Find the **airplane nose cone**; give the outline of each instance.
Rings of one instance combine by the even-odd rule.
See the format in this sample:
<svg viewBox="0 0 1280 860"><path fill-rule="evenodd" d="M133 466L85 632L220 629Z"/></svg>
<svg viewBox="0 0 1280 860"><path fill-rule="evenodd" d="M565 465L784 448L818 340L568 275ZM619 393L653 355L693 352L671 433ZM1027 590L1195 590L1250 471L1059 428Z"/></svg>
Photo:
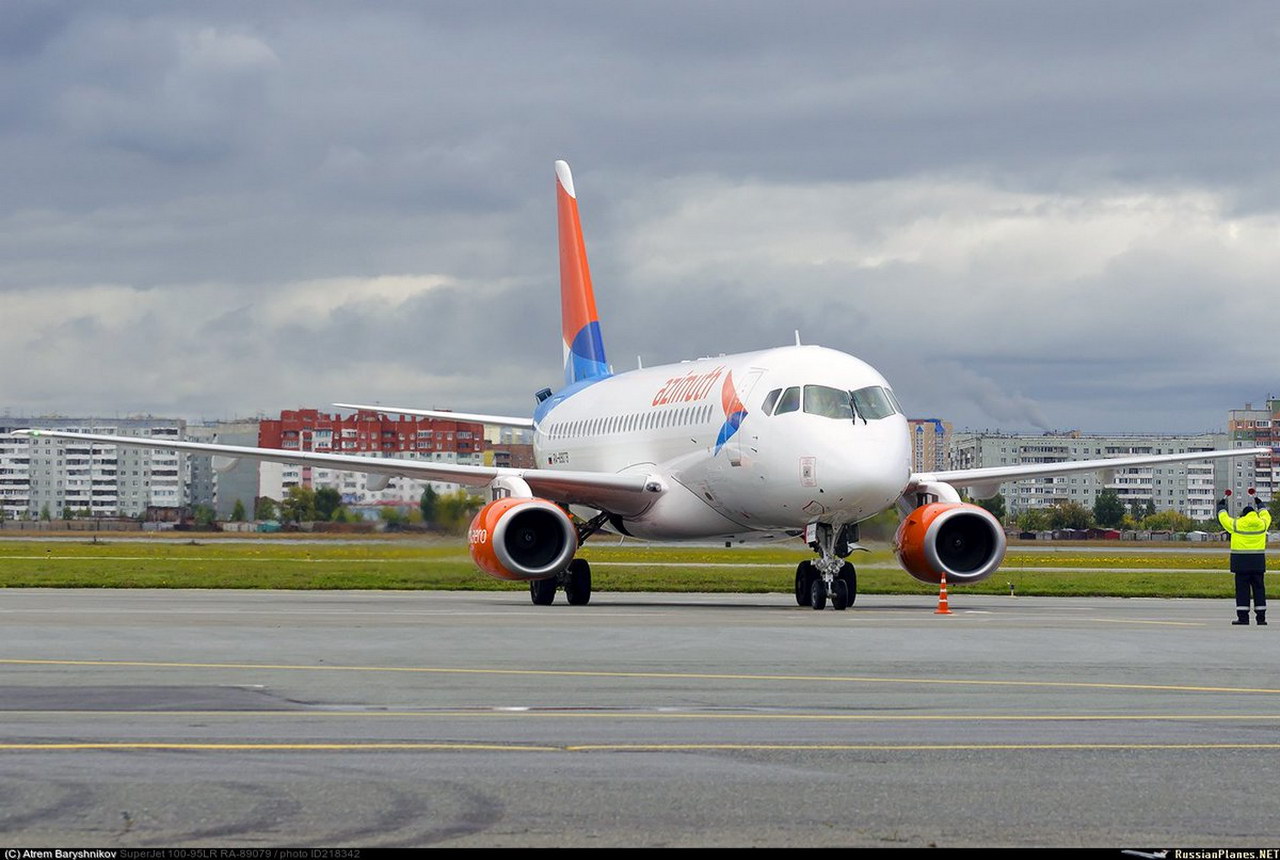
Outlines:
<svg viewBox="0 0 1280 860"><path fill-rule="evenodd" d="M910 459L909 438L905 431L895 432L890 418L866 425L858 424L850 445L842 452L839 478L849 516L860 519L871 516L895 503L906 485L910 475Z"/></svg>

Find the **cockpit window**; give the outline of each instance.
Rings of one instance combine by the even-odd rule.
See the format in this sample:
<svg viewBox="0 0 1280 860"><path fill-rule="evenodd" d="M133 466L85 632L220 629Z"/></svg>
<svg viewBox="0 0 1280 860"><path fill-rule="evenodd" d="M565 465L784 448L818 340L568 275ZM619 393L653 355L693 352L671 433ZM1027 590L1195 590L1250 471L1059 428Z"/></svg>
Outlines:
<svg viewBox="0 0 1280 860"><path fill-rule="evenodd" d="M870 386L852 392L853 407L859 416L868 420L874 420L887 417L899 411L896 407L891 393L879 386Z"/></svg>
<svg viewBox="0 0 1280 860"><path fill-rule="evenodd" d="M892 405L896 413L905 414L896 396L891 389L884 389L886 394Z"/></svg>
<svg viewBox="0 0 1280 860"><path fill-rule="evenodd" d="M771 415L774 407L780 397L782 390L781 388L770 391L767 395L762 406L762 411L764 415Z"/></svg>
<svg viewBox="0 0 1280 860"><path fill-rule="evenodd" d="M804 412L829 418L849 420L854 417L850 393L846 390L837 389L819 385L805 385L804 390Z"/></svg>
<svg viewBox="0 0 1280 860"><path fill-rule="evenodd" d="M774 414L779 415L785 413L798 411L800 407L800 387L790 387L784 391L779 400Z"/></svg>

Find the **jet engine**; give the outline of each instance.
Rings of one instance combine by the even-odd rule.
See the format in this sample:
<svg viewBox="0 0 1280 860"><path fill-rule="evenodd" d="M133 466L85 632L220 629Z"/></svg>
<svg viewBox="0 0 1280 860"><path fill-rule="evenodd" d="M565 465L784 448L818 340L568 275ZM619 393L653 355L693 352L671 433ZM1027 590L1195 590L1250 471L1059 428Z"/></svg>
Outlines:
<svg viewBox="0 0 1280 860"><path fill-rule="evenodd" d="M490 502L477 513L470 526L468 534L470 554L475 564L484 572L497 578L516 581L545 578L557 574L566 567L578 548L577 530L566 512L551 502L543 499L508 497Z"/></svg>
<svg viewBox="0 0 1280 860"><path fill-rule="evenodd" d="M938 584L944 571L949 583L965 583L981 581L989 576L998 568L1004 557L1007 544L1003 528L993 515L981 507L972 504L939 502L923 505L910 512L902 521L895 536L895 550L900 564L911 576L925 583Z"/></svg>

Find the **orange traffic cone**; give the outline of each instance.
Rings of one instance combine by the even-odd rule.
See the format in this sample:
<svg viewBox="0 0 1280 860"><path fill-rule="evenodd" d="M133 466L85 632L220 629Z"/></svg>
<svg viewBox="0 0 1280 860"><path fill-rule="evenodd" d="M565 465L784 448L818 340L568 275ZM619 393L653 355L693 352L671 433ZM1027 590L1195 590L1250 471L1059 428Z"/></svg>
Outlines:
<svg viewBox="0 0 1280 860"><path fill-rule="evenodd" d="M947 586L945 573L941 573L938 609L935 610L935 614L952 614L948 604Z"/></svg>

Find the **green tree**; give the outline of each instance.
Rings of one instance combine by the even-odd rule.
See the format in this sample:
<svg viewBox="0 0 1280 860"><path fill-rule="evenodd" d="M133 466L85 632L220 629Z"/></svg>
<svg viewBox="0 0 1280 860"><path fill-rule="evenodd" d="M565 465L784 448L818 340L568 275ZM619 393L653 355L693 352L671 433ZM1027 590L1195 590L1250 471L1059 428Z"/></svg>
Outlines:
<svg viewBox="0 0 1280 860"><path fill-rule="evenodd" d="M330 487L323 487L315 491L314 499L316 517L321 521L331 521L334 513L341 505L341 496L337 489Z"/></svg>
<svg viewBox="0 0 1280 860"><path fill-rule="evenodd" d="M437 504L437 524L450 533L460 534L465 530L476 513L484 503L484 499L472 495L462 488L452 493L441 497Z"/></svg>
<svg viewBox="0 0 1280 860"><path fill-rule="evenodd" d="M231 516L231 521L236 522L244 522L246 518L246 509L242 499L237 499L233 508Z"/></svg>
<svg viewBox="0 0 1280 860"><path fill-rule="evenodd" d="M1104 489L1097 494L1093 509L1093 516L1098 525L1104 527L1115 527L1121 525L1125 514L1125 508L1116 491L1112 489Z"/></svg>
<svg viewBox="0 0 1280 860"><path fill-rule="evenodd" d="M352 513L344 506L340 506L337 510L334 511L331 520L336 523L348 523L353 521Z"/></svg>
<svg viewBox="0 0 1280 860"><path fill-rule="evenodd" d="M437 512L438 495L429 482L425 488L419 503L419 507L422 513L423 520L428 523L434 523Z"/></svg>
<svg viewBox="0 0 1280 860"><path fill-rule="evenodd" d="M1273 523L1280 525L1280 494L1272 498L1268 505L1268 509L1272 517Z"/></svg>
<svg viewBox="0 0 1280 860"><path fill-rule="evenodd" d="M278 518L278 504L274 499L264 496L256 498L254 509L254 516L255 520L274 520Z"/></svg>
<svg viewBox="0 0 1280 860"><path fill-rule="evenodd" d="M407 517L397 508L392 506L384 506L379 511L379 518L385 523L388 530L396 531L402 528L407 521Z"/></svg>
<svg viewBox="0 0 1280 860"><path fill-rule="evenodd" d="M42 508L40 516L41 520L46 522L51 521L52 517L48 504L46 503Z"/></svg>
<svg viewBox="0 0 1280 860"><path fill-rule="evenodd" d="M1141 523L1142 528L1154 531L1184 532L1193 530L1197 524L1190 517L1173 510L1165 510L1145 517Z"/></svg>
<svg viewBox="0 0 1280 860"><path fill-rule="evenodd" d="M1148 499L1144 511L1144 517L1149 517L1155 515L1157 512L1153 499Z"/></svg>
<svg viewBox="0 0 1280 860"><path fill-rule="evenodd" d="M1050 520L1048 512L1042 509L1028 509L1018 516L1017 523L1019 529L1025 532L1036 532L1048 529Z"/></svg>
<svg viewBox="0 0 1280 860"><path fill-rule="evenodd" d="M901 514L896 506L892 506L872 517L859 523L860 539L864 541L891 541L894 537L901 519Z"/></svg>
<svg viewBox="0 0 1280 860"><path fill-rule="evenodd" d="M1049 511L1050 529L1086 529L1092 527L1094 523L1093 513L1082 505L1074 501L1065 501L1055 504Z"/></svg>
<svg viewBox="0 0 1280 860"><path fill-rule="evenodd" d="M314 521L317 517L315 491L309 487L299 485L289 487L284 498L280 504L282 521L300 523L306 521Z"/></svg>
<svg viewBox="0 0 1280 860"><path fill-rule="evenodd" d="M216 521L216 513L211 507L204 505L197 505L193 512L193 518L195 525L199 528L211 528Z"/></svg>
<svg viewBox="0 0 1280 860"><path fill-rule="evenodd" d="M1003 522L1006 515L1006 505L1005 500L1002 494L997 493L996 495L988 499L984 499L976 500L976 504L991 513L998 521Z"/></svg>
<svg viewBox="0 0 1280 860"><path fill-rule="evenodd" d="M64 506L64 507L61 513L61 520L69 520L74 518L74 511L68 506Z"/></svg>

